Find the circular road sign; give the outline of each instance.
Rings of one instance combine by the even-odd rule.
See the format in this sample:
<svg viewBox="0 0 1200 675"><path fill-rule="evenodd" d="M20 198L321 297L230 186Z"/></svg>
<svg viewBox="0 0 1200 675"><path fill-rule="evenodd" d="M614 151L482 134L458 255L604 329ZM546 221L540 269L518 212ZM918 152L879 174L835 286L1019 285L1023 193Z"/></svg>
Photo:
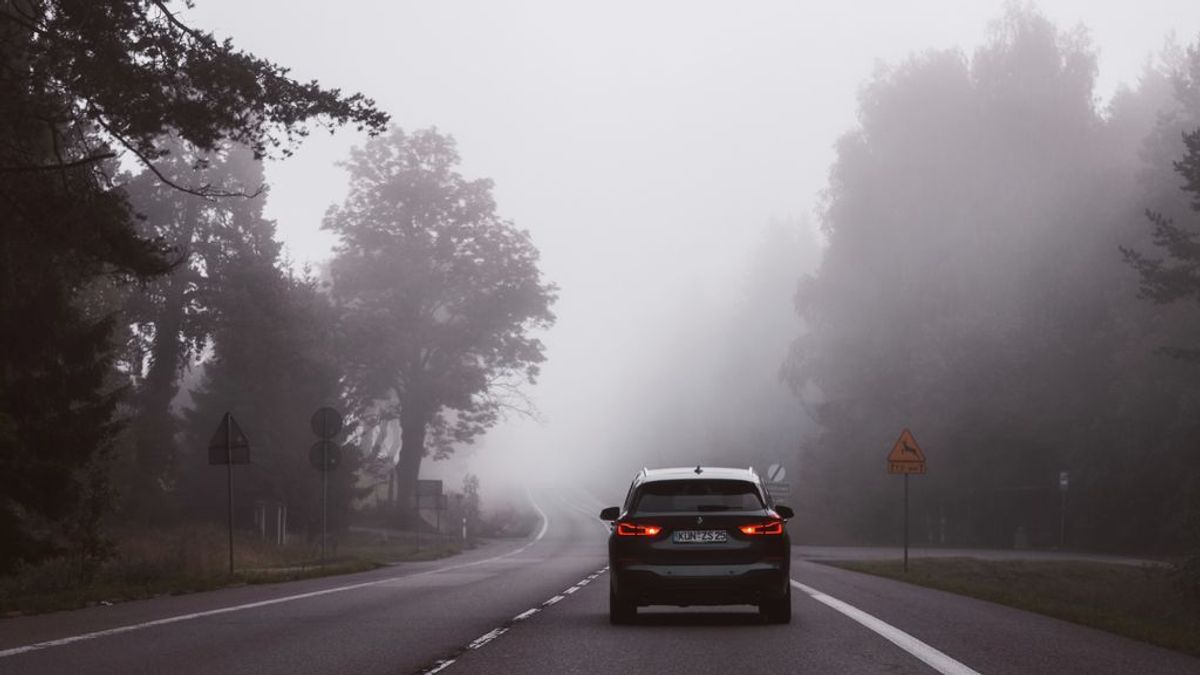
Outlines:
<svg viewBox="0 0 1200 675"><path fill-rule="evenodd" d="M327 440L321 440L314 443L311 447L309 457L310 463L316 470L329 472L336 469L340 462L341 456L341 448L334 442Z"/></svg>
<svg viewBox="0 0 1200 675"><path fill-rule="evenodd" d="M767 475L768 481L773 483L782 482L786 476L786 469L779 463L775 463L768 466Z"/></svg>
<svg viewBox="0 0 1200 675"><path fill-rule="evenodd" d="M310 421L313 433L319 438L328 439L334 438L341 431L343 423L343 419L340 413L331 407L325 406L315 411Z"/></svg>

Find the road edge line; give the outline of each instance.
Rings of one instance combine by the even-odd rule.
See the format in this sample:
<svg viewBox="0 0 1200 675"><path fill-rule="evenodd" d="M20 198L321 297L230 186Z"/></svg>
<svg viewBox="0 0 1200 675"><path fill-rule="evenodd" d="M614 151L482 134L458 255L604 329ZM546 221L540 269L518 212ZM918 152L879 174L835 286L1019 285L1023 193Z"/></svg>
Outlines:
<svg viewBox="0 0 1200 675"><path fill-rule="evenodd" d="M542 539L548 530L550 520L527 491L530 501L542 520L541 530L534 538L515 550L493 557L410 574L403 574L376 580L265 600L175 616L71 636L0 650L0 659L22 654L75 643L194 619L257 608L389 583L397 580L415 578L479 565L510 557L521 553Z"/></svg>
<svg viewBox="0 0 1200 675"><path fill-rule="evenodd" d="M804 592L814 599L839 612L883 637L943 675L980 675L980 673L909 634L854 606L795 580L791 580L792 586Z"/></svg>

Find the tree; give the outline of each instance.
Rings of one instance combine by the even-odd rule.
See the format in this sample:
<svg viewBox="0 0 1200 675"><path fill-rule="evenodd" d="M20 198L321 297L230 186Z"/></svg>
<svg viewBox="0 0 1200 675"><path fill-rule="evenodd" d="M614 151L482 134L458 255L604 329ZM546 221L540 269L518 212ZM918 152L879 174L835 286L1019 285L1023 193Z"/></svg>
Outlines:
<svg viewBox="0 0 1200 675"><path fill-rule="evenodd" d="M108 306L87 304L89 287L105 280L143 281L169 272L175 259L164 241L141 236L116 172L118 151L133 154L164 183L208 198L238 192L222 186L176 182L154 164L169 152L162 139L171 136L203 152L230 141L249 145L257 156L290 152L291 144L307 133L309 120L330 126L349 122L373 131L383 127L387 118L367 99L292 80L284 69L182 24L163 0L123 0L96 3L59 0L0 0L0 312L5 318L0 330L0 553L0 572L95 538L70 526L73 522L99 522L78 510L100 508L105 500L88 497L106 491L94 479L120 425L112 417L120 392L110 386L115 321Z"/></svg>
<svg viewBox="0 0 1200 675"><path fill-rule="evenodd" d="M323 225L341 238L331 267L333 295L342 312L346 380L354 407L368 423L398 418L401 428L396 497L402 506L410 501L423 456L431 449L438 455L449 454L453 443L467 442L495 422L502 407L515 404L520 380L534 381L544 357L542 343L530 332L551 326L555 287L543 282L537 266L538 253L528 234L496 215L490 180L467 180L456 171L459 160L454 140L431 129L408 134L395 129L354 150L345 165L351 176L349 195L342 206L331 208Z"/></svg>
<svg viewBox="0 0 1200 675"><path fill-rule="evenodd" d="M179 492L186 514L220 520L225 516L224 471L206 465L206 447L223 413L232 412L251 442L251 465L234 468L235 519L241 526L249 523L255 499L286 504L290 524L319 528L321 503L320 475L309 463L308 451L314 440L308 418L321 405L341 407L338 364L334 349L334 310L314 279L281 272L277 244L269 238L256 245L246 244L229 253L221 284L211 301L214 327L212 357L204 362L201 385L193 392L191 407L185 411L185 444L179 456L188 470L179 472ZM355 484L361 457L356 447L343 450L340 466L329 475L329 520L331 532L344 531L356 495ZM352 430L347 428L338 438L343 440Z"/></svg>
<svg viewBox="0 0 1200 675"><path fill-rule="evenodd" d="M1127 262L1138 272L1141 284L1141 296L1161 305L1179 301L1200 299L1200 226L1193 224L1179 224L1173 219L1158 211L1147 210L1146 215L1153 227L1153 241L1162 251L1164 258L1151 258L1134 249L1122 247L1122 252ZM1182 190L1192 195L1191 208L1200 214L1200 128L1182 136L1187 153L1172 165L1183 180ZM1200 347L1168 347L1167 352L1177 357L1191 361L1200 360Z"/></svg>
<svg viewBox="0 0 1200 675"><path fill-rule="evenodd" d="M1060 468L1073 470L1072 501L1093 491L1123 435L1116 420L1122 373L1112 363L1131 338L1113 300L1129 280L1113 257L1124 214L1135 197L1136 156L1114 154L1113 133L1094 103L1095 54L1082 31L1060 31L1034 10L1011 7L996 24L989 41L969 57L957 51L925 52L881 72L862 92L860 126L839 140L822 219L829 245L819 271L802 283L795 299L806 329L795 345L786 371L795 388L813 395L823 437L806 451L799 493L811 498L814 525L839 524L841 537L894 541L898 481L884 473L883 456L903 427L912 427L930 458L931 471L914 497L913 512L921 539L1012 546L1015 530L1023 527L1038 544L1058 541L1055 479ZM1145 535L1145 508L1109 521L1106 544Z"/></svg>
<svg viewBox="0 0 1200 675"><path fill-rule="evenodd" d="M127 295L122 314L132 328L132 349L126 360L135 390L136 417L132 424L132 448L122 472L124 514L137 519L164 518L163 497L175 481L177 419L173 406L184 370L202 354L215 327L216 305L226 284L238 282L233 267L246 264L247 256L258 256L271 270L278 264L279 246L274 239L275 225L261 216L265 194L262 164L254 160L249 149L239 145L201 155L177 143L171 143L172 153L160 161L158 170L175 178L189 175L208 184L217 184L260 193L248 198L207 199L174 188L160 181L154 172L147 170L124 185L132 204L140 215L139 230L144 238L161 240L177 252L173 273L143 284ZM252 254L242 252L249 245Z"/></svg>
<svg viewBox="0 0 1200 675"><path fill-rule="evenodd" d="M1182 158L1169 160L1180 181L1158 180L1172 183L1186 195L1187 206L1176 205L1175 212L1189 208L1193 216L1181 223L1161 210L1146 209L1145 215L1152 226L1152 243L1163 257L1150 257L1133 247L1120 247L1125 260L1138 273L1140 297L1160 307L1200 301L1200 219L1194 216L1200 213L1200 127L1200 84L1200 42L1187 50L1186 59L1175 79L1177 107L1170 113L1162 115L1157 135L1150 138L1147 154L1165 165L1165 159L1152 153L1168 154L1178 146L1162 142L1162 137L1182 136ZM1154 388L1159 391L1168 389L1170 398L1160 404L1159 409L1173 410L1178 417L1166 420L1164 437L1178 449L1166 457L1168 469L1182 482L1182 488L1172 506L1169 524L1180 533L1179 537L1188 549L1189 558L1181 568L1181 579L1195 600L1200 600L1200 471L1197 467L1195 446L1200 430L1193 421L1197 411L1191 406L1170 400L1194 400L1196 388L1167 387L1168 383L1159 381ZM1158 350L1176 359L1193 364L1200 360L1200 347L1195 345L1196 306L1178 308L1191 313L1182 321L1178 315L1157 318L1156 323L1182 324L1187 329L1169 337L1190 340L1188 345L1158 345ZM1155 195L1163 202L1179 195ZM1188 369L1187 378L1194 381L1196 371ZM1179 132L1180 125L1191 130Z"/></svg>

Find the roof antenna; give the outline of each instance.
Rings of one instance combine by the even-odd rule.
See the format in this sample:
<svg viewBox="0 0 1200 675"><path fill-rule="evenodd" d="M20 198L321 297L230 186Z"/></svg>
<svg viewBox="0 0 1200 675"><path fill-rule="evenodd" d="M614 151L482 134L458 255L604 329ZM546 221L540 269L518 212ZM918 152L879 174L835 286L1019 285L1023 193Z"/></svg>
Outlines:
<svg viewBox="0 0 1200 675"><path fill-rule="evenodd" d="M696 469L693 471L697 474L701 474L702 473L702 469L700 465L697 465Z"/></svg>

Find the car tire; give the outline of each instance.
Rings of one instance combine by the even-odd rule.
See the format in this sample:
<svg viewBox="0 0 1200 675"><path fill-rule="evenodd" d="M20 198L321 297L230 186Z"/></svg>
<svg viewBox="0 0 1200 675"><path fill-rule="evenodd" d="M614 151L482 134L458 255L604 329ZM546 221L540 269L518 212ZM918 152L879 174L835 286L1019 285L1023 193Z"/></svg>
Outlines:
<svg viewBox="0 0 1200 675"><path fill-rule="evenodd" d="M637 614L637 605L632 599L610 587L609 604L609 613L610 623L614 625L622 625L631 624L635 622Z"/></svg>
<svg viewBox="0 0 1200 675"><path fill-rule="evenodd" d="M788 590L780 597L767 600L759 605L760 614L765 617L768 623L777 624L788 624L791 622L792 606L789 586Z"/></svg>

